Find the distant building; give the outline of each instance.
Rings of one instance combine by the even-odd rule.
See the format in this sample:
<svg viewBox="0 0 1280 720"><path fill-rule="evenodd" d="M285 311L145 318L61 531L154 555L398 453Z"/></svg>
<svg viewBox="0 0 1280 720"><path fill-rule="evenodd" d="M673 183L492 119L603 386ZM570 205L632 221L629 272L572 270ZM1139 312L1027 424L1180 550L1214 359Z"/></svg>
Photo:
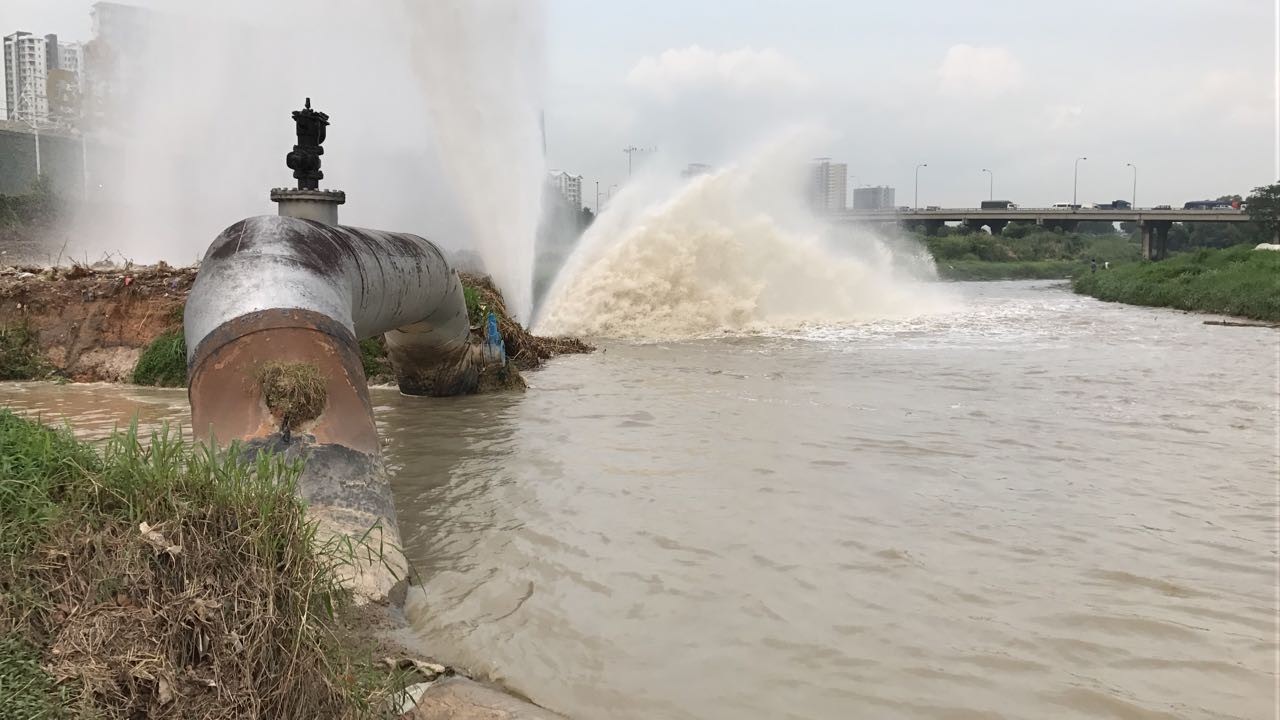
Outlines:
<svg viewBox="0 0 1280 720"><path fill-rule="evenodd" d="M561 194L575 210L581 209L583 205L582 200L582 176L575 176L563 171L552 170L549 174L549 181Z"/></svg>
<svg viewBox="0 0 1280 720"><path fill-rule="evenodd" d="M884 210L896 208L895 195L895 188L886 186L876 186L874 187L855 188L853 192L853 210Z"/></svg>
<svg viewBox="0 0 1280 720"><path fill-rule="evenodd" d="M809 201L812 208L818 211L827 212L841 211L846 209L847 185L847 165L843 163L832 163L829 158L819 158L812 163L809 193Z"/></svg>
<svg viewBox="0 0 1280 720"><path fill-rule="evenodd" d="M711 166L706 164L698 163L690 163L681 173L682 177L688 178L704 174L711 172Z"/></svg>
<svg viewBox="0 0 1280 720"><path fill-rule="evenodd" d="M75 99L83 79L83 52L78 43L61 43L54 33L42 37L20 31L4 38L5 119L30 123L54 120L69 122L76 112Z"/></svg>
<svg viewBox="0 0 1280 720"><path fill-rule="evenodd" d="M6 119L13 121L33 122L48 120L47 88L48 68L48 56L45 38L26 32L20 31L4 37L4 56Z"/></svg>

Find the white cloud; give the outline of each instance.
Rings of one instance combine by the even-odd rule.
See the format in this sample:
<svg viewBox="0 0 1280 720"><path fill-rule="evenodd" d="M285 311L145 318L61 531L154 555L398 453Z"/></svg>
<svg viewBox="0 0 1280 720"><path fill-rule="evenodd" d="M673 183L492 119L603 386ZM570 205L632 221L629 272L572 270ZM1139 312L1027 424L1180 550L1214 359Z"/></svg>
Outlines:
<svg viewBox="0 0 1280 720"><path fill-rule="evenodd" d="M1073 127L1079 124L1084 114L1084 107L1077 105L1069 105L1061 104L1047 107L1048 123L1050 128L1055 130Z"/></svg>
<svg viewBox="0 0 1280 720"><path fill-rule="evenodd" d="M964 43L950 47L938 69L939 89L945 94L959 96L994 97L1019 88L1023 85L1025 75L1020 62L1007 49L996 47L974 47Z"/></svg>
<svg viewBox="0 0 1280 720"><path fill-rule="evenodd" d="M717 52L694 45L687 48L666 50L656 57L647 56L638 61L626 79L631 86L665 99L688 92L715 89L741 95L766 95L799 93L811 85L810 77L797 63L776 50L769 48L758 51L750 47L724 52Z"/></svg>

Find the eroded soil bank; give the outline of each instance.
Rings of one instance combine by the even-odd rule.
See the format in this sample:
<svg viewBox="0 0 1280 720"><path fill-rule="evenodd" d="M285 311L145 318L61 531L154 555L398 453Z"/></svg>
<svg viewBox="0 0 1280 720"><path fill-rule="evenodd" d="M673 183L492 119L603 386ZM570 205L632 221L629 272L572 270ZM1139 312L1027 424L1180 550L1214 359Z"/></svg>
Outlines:
<svg viewBox="0 0 1280 720"><path fill-rule="evenodd" d="M71 267L0 267L0 379L65 379L77 382L134 382L139 361L150 345L181 330L184 302L198 272L196 268L177 268L161 263L154 266L75 265ZM463 275L474 340L482 342L487 314L494 313L516 377L514 382L482 383L481 391L521 385L517 372L533 369L557 354L588 352L593 348L578 340L542 338L532 335L511 318L497 289L487 277ZM361 342L368 379L372 383L393 382L383 345L378 338ZM141 382L179 385L185 369L177 366L171 374L147 372ZM168 347L159 349L157 362L185 363ZM175 379L158 381L151 378L162 376Z"/></svg>

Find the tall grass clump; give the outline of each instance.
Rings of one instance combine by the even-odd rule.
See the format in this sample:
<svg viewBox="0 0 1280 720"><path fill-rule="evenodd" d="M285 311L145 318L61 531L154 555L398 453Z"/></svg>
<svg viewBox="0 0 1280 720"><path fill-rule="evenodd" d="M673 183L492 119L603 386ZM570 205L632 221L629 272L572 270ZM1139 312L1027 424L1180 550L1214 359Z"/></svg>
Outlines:
<svg viewBox="0 0 1280 720"><path fill-rule="evenodd" d="M294 494L302 465L264 452L249 458L235 448L224 453L184 442L178 432L165 429L141 439L136 426L115 434L98 450L76 441L68 432L51 430L0 409L0 585L0 713L21 707L20 717L338 718L371 716L393 692L390 678L355 660L358 639L347 625L351 598L337 578L351 560L334 542L318 544L316 527Z"/></svg>
<svg viewBox="0 0 1280 720"><path fill-rule="evenodd" d="M1280 252L1254 250L1250 245L1221 249L1207 249L1175 256L1165 261L1127 264L1078 276L1072 284L1076 292L1093 296L1101 300L1237 316L1280 323Z"/></svg>
<svg viewBox="0 0 1280 720"><path fill-rule="evenodd" d="M187 383L186 345L182 327L165 333L153 340L141 353L133 373L133 383L140 385L167 387L184 387Z"/></svg>

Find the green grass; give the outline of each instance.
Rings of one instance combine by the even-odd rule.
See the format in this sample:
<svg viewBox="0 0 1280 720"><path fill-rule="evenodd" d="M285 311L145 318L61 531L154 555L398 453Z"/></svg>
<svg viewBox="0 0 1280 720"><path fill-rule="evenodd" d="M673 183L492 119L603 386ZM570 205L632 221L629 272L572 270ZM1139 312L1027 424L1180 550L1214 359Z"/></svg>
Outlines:
<svg viewBox="0 0 1280 720"><path fill-rule="evenodd" d="M464 283L463 288L464 296L470 323L472 327L483 324L487 318L487 312L483 305L483 301L477 289Z"/></svg>
<svg viewBox="0 0 1280 720"><path fill-rule="evenodd" d="M67 716L66 708L70 700L65 688L57 687L53 678L42 668L40 652L17 634L0 636L0 708L4 709L4 717L38 720L50 720Z"/></svg>
<svg viewBox="0 0 1280 720"><path fill-rule="evenodd" d="M980 281L1034 279L1065 279L1088 269L1088 265L1079 261L1057 260L996 262L974 260L937 260L937 266L939 277L950 280L973 280Z"/></svg>
<svg viewBox="0 0 1280 720"><path fill-rule="evenodd" d="M140 385L168 387L184 387L187 383L186 347L183 329L179 328L163 334L154 340L142 351L133 373L133 383Z"/></svg>
<svg viewBox="0 0 1280 720"><path fill-rule="evenodd" d="M51 369L40 354L38 344L26 321L18 323L0 326L0 380L26 380L42 378L48 375Z"/></svg>
<svg viewBox="0 0 1280 720"><path fill-rule="evenodd" d="M1009 226L1004 234L994 236L979 232L968 232L949 228L944 235L921 238L935 259L940 277L955 280L1065 279L1088 270L1090 260L1096 260L1100 268L1106 262L1116 263L1137 260L1141 257L1140 245L1128 236L1116 233L1100 235L1055 232L1023 226Z"/></svg>
<svg viewBox="0 0 1280 720"><path fill-rule="evenodd" d="M392 379L393 374L388 356L384 336L380 335L364 339L359 341L359 347L362 365L368 384L388 382Z"/></svg>
<svg viewBox="0 0 1280 720"><path fill-rule="evenodd" d="M359 659L359 637L344 625L350 597L337 578L353 558L341 542L321 542L294 491L302 464L263 452L250 459L234 447L223 453L184 442L179 433L165 429L143 440L135 427L116 433L98 449L77 441L67 430L51 430L0 408L0 690L0 715L31 718L136 716L139 708L152 707L148 717L364 717L376 713L404 679ZM213 692L198 678L218 678L233 685ZM55 684L53 677L75 678ZM156 701L170 690L171 700Z"/></svg>
<svg viewBox="0 0 1280 720"><path fill-rule="evenodd" d="M1280 252L1257 251L1246 245L1217 250L1202 250L1174 256L1166 261L1131 263L1093 274L1081 274L1073 283L1075 291L1103 300L1244 317L1280 323Z"/></svg>

